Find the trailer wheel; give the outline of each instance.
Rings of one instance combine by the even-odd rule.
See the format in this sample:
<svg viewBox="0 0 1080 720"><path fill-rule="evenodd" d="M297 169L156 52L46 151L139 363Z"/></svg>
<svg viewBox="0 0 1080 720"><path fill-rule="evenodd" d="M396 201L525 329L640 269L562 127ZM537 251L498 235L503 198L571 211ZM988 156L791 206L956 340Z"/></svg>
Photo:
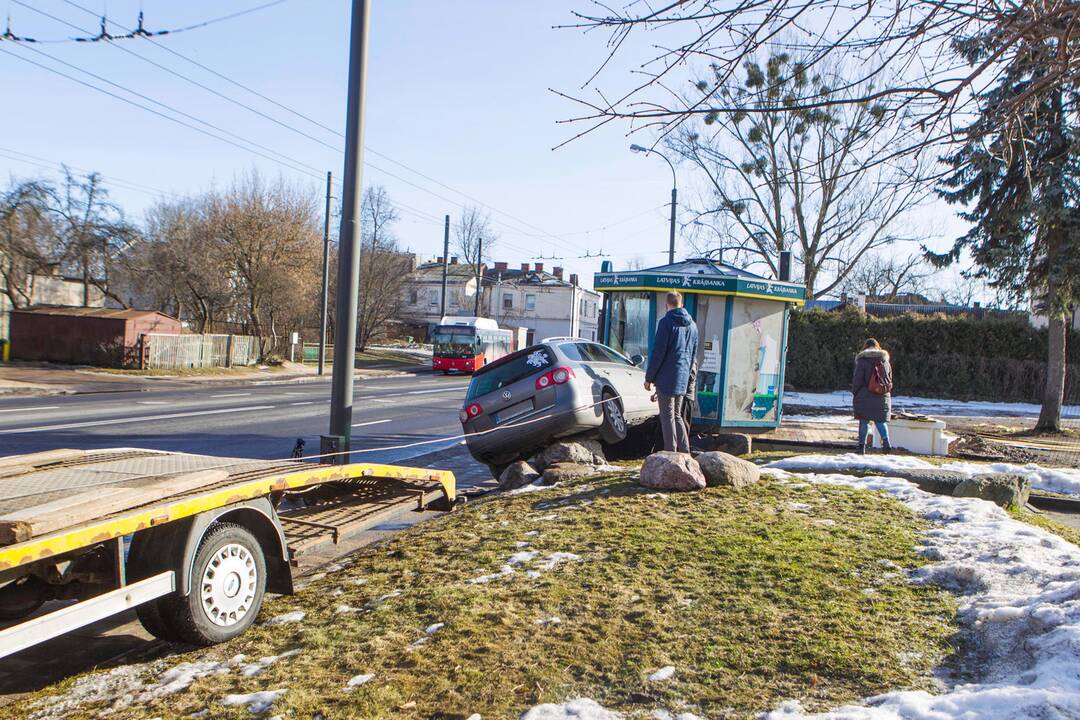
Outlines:
<svg viewBox="0 0 1080 720"><path fill-rule="evenodd" d="M166 614L168 610L163 605L168 598L160 598L138 605L135 609L137 617L144 629L157 639L169 642L175 642L181 639L176 632L168 622Z"/></svg>
<svg viewBox="0 0 1080 720"><path fill-rule="evenodd" d="M211 526L200 543L191 567L191 592L187 595L176 593L163 599L160 611L166 614L165 624L173 628L180 639L194 645L210 645L226 641L244 632L255 621L263 598L267 573L265 559L259 542L251 532L240 524L221 522Z"/></svg>

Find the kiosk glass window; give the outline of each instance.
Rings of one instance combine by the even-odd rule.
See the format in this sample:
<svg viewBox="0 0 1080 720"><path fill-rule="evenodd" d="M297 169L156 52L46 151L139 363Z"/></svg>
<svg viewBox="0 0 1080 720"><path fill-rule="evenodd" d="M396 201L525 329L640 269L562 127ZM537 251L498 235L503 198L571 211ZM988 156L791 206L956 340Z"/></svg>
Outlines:
<svg viewBox="0 0 1080 720"><path fill-rule="evenodd" d="M644 356L648 354L650 327L649 328L650 308L653 296L650 292L614 292L611 296L611 321L608 333L608 344L617 351L627 357L639 354Z"/></svg>
<svg viewBox="0 0 1080 720"><path fill-rule="evenodd" d="M703 419L718 420L721 391L719 386L723 357L725 334L725 312L728 299L722 296L713 296L701 294L696 297L696 306L695 319L699 333L699 345L696 358L698 369L696 383L696 399L695 416Z"/></svg>
<svg viewBox="0 0 1080 720"><path fill-rule="evenodd" d="M749 423L776 422L780 393L780 360L782 349L785 312L784 304L766 300L734 298L731 329L729 337L730 347L725 393L724 423Z"/></svg>

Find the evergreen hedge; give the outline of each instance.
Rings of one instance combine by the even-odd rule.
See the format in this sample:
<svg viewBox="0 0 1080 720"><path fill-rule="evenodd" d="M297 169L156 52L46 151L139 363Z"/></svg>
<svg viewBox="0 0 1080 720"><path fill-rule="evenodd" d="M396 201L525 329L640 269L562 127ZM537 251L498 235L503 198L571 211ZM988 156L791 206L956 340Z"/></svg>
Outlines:
<svg viewBox="0 0 1080 720"><path fill-rule="evenodd" d="M1032 328L1025 317L991 318L906 315L882 318L869 316L853 308L840 312L811 311L790 313L785 383L800 391L830 391L850 388L854 357L868 337L875 337L891 355L897 394L968 400L1041 402L1046 372L1047 330ZM1080 333L1069 331L1067 341L1066 404L1080 404Z"/></svg>

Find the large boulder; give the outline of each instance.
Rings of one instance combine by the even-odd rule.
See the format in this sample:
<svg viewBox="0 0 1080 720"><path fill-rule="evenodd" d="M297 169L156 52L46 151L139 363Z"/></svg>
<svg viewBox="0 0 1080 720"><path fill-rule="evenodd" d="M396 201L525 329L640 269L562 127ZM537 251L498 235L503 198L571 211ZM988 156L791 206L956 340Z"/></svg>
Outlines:
<svg viewBox="0 0 1080 720"><path fill-rule="evenodd" d="M760 470L757 465L724 452L716 451L700 453L696 458L708 486L718 486L725 485L740 488L757 482L760 476Z"/></svg>
<svg viewBox="0 0 1080 720"><path fill-rule="evenodd" d="M562 483L586 477L592 476L597 474L598 470L596 466L573 463L556 463L547 467L542 474L542 483L545 485L553 485L557 483Z"/></svg>
<svg viewBox="0 0 1080 720"><path fill-rule="evenodd" d="M974 476L959 483L952 494L957 497L973 497L991 501L1003 507L1020 507L1027 502L1030 491L1028 480L1024 476L1004 473L992 473Z"/></svg>
<svg viewBox="0 0 1080 720"><path fill-rule="evenodd" d="M607 463L601 444L598 440L585 438L572 438L551 444L532 459L532 463L537 470L542 472L548 467L557 463L571 463L589 465L602 465Z"/></svg>
<svg viewBox="0 0 1080 720"><path fill-rule="evenodd" d="M706 452L718 451L734 455L745 455L750 453L752 449L752 441L749 435L737 433L712 433L695 436L691 444L696 449Z"/></svg>
<svg viewBox="0 0 1080 720"><path fill-rule="evenodd" d="M541 475L527 462L519 460L508 466L499 477L498 490L513 490L530 484L540 479Z"/></svg>
<svg viewBox="0 0 1080 720"><path fill-rule="evenodd" d="M661 451L648 456L641 467L639 482L642 486L654 489L674 491L694 491L706 488L706 479L697 461L689 454Z"/></svg>
<svg viewBox="0 0 1080 720"><path fill-rule="evenodd" d="M925 492L944 495L953 495L957 487L968 478L967 474L957 471L946 470L938 468L928 469L905 468L887 471L889 475L900 477L914 483ZM880 474L886 474L881 471L876 471Z"/></svg>

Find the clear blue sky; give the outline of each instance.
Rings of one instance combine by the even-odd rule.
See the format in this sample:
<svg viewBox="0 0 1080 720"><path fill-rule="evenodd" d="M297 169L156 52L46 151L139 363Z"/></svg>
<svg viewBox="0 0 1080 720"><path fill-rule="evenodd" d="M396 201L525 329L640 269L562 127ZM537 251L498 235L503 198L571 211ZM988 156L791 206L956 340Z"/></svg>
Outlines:
<svg viewBox="0 0 1080 720"><path fill-rule="evenodd" d="M603 36L551 28L570 21L571 0L533 2L374 0L368 78L367 146L526 223L492 212L501 241L494 258L517 264L541 255L566 258L545 263L581 273L588 284L600 261L576 257L604 250L620 268L638 255L648 266L665 261L670 172L662 160L630 154L629 142L650 143L647 135L626 136L627 126L605 128L556 151L551 149L581 129L555 123L574 114L575 108L548 88L573 91L587 79L607 53ZM321 187L322 181L175 124L0 52L0 67L5 83L5 110L0 115L0 173L22 176L47 172L5 156L10 149L104 174L114 198L138 221L155 194L119 184L123 180L183 195L225 183L254 167L266 175L284 174ZM335 130L343 129L349 9L347 0L291 0L243 17L156 40ZM341 154L232 104L106 43L61 43L30 46L316 168L302 170L312 175L341 174ZM469 200L370 153L363 182L385 185L394 200L406 206L398 230L402 245L431 256L441 251L443 214L455 215ZM141 39L115 44L174 70L336 147L343 139L268 103ZM179 27L259 5L261 0L187 1L143 0L147 29ZM17 35L56 40L82 33L9 0L2 0ZM125 26L133 26L141 3L136 0L72 0ZM62 0L25 0L28 4L93 33L99 21ZM106 85L13 43L0 43L0 48L102 86ZM680 170L681 193L692 197L692 174ZM429 190L415 188L383 170Z"/></svg>

